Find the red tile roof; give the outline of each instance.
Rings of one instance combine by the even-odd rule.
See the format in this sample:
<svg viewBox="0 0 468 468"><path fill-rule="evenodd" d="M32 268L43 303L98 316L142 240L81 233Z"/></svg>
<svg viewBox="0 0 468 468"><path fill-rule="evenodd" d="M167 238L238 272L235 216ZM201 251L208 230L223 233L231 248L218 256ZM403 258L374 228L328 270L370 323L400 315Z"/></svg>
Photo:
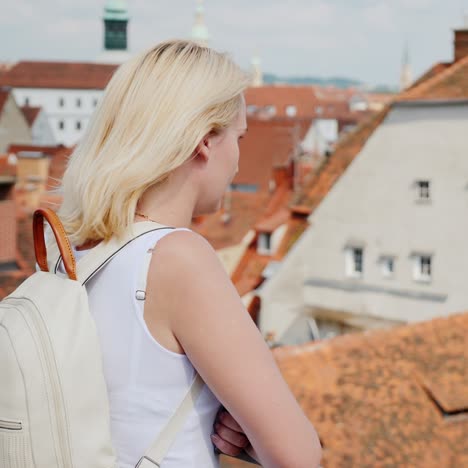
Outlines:
<svg viewBox="0 0 468 468"><path fill-rule="evenodd" d="M435 64L420 77L415 81L413 83L408 89L413 89L418 86L425 81L426 81L437 75L442 71L452 66L454 62L440 62Z"/></svg>
<svg viewBox="0 0 468 468"><path fill-rule="evenodd" d="M233 184L249 184L258 186L259 191L268 191L269 183L273 176L273 167L285 167L290 164L295 148L303 139L312 123L311 119L274 119L265 121L248 118L248 132L240 144L240 152L239 171L233 180Z"/></svg>
<svg viewBox="0 0 468 468"><path fill-rule="evenodd" d="M51 88L74 89L104 89L117 67L116 65L92 63L68 62L20 61L16 64L6 71L0 74L0 86L9 86L17 88Z"/></svg>
<svg viewBox="0 0 468 468"><path fill-rule="evenodd" d="M354 131L345 136L338 144L334 152L318 173L315 173L310 176L302 191L295 199L292 204L292 210L297 213L304 214L310 214L318 205L328 193L332 187L354 159L359 153L369 138L382 122L386 116L389 110L389 105L381 111L364 122Z"/></svg>
<svg viewBox="0 0 468 468"><path fill-rule="evenodd" d="M5 155L0 154L0 177L15 177L16 175L16 164L14 164L10 163L9 155L7 154L3 154Z"/></svg>
<svg viewBox="0 0 468 468"><path fill-rule="evenodd" d="M226 223L223 222L223 218L224 210L220 210L216 213L205 216L192 224L191 228L199 233L209 241L213 248L217 250L239 244L247 233L253 226L260 215L264 210L269 197L268 193L264 192L256 193L245 193L233 191L231 195L230 221Z"/></svg>
<svg viewBox="0 0 468 468"><path fill-rule="evenodd" d="M21 109L30 127L34 124L35 121L41 111L42 107L38 107L22 106Z"/></svg>
<svg viewBox="0 0 468 468"><path fill-rule="evenodd" d="M254 105L260 107L264 107L275 104L277 115L286 116L286 110L287 106L294 105L297 109L296 117L302 118L315 116L316 112L315 108L318 102L314 88L310 86L273 85L269 85L260 87L250 88L246 90L245 95L247 105Z"/></svg>
<svg viewBox="0 0 468 468"><path fill-rule="evenodd" d="M418 84L400 95L398 100L402 101L425 100L445 100L468 99L468 55L449 66L446 64L438 64L427 73L428 77Z"/></svg>
<svg viewBox="0 0 468 468"><path fill-rule="evenodd" d="M323 445L323 466L332 468L367 467L410 467L419 468L468 466L468 345L468 313L392 329L340 336L331 340L297 346L275 348L273 352L284 377L304 411L316 428Z"/></svg>

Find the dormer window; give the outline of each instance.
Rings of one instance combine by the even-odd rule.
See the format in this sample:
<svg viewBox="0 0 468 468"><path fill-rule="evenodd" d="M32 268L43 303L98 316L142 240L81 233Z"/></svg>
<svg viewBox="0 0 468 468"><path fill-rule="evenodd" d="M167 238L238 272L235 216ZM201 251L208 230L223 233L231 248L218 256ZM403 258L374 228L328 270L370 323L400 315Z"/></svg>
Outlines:
<svg viewBox="0 0 468 468"><path fill-rule="evenodd" d="M266 111L268 115L273 116L276 114L276 106L272 105L269 105L265 107L265 111Z"/></svg>
<svg viewBox="0 0 468 468"><path fill-rule="evenodd" d="M247 114L250 115L255 114L257 112L258 108L256 105L252 105L252 104L247 106Z"/></svg>
<svg viewBox="0 0 468 468"><path fill-rule="evenodd" d="M286 107L286 114L288 117L292 117L296 116L297 112L297 107L294 105L289 105L287 106Z"/></svg>
<svg viewBox="0 0 468 468"><path fill-rule="evenodd" d="M261 233L259 233L257 243L257 252L261 255L270 255L271 253L271 233L265 232Z"/></svg>

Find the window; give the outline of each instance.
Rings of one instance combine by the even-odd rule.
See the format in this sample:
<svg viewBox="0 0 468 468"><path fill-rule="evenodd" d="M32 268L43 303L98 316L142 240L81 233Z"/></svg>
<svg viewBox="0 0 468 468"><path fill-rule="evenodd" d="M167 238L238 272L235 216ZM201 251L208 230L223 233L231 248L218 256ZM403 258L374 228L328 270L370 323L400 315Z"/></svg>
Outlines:
<svg viewBox="0 0 468 468"><path fill-rule="evenodd" d="M93 106L96 107L98 103L98 99L96 98L94 98L93 101Z"/></svg>
<svg viewBox="0 0 468 468"><path fill-rule="evenodd" d="M430 200L430 182L427 180L419 180L416 182L417 190L417 198L420 200Z"/></svg>
<svg viewBox="0 0 468 468"><path fill-rule="evenodd" d="M258 237L257 250L257 252L261 255L269 255L271 252L271 233L260 233Z"/></svg>
<svg viewBox="0 0 468 468"><path fill-rule="evenodd" d="M59 107L63 108L65 104L64 98L59 98Z"/></svg>
<svg viewBox="0 0 468 468"><path fill-rule="evenodd" d="M28 97L27 96L24 100L24 106L28 106L30 105L30 101Z"/></svg>
<svg viewBox="0 0 468 468"><path fill-rule="evenodd" d="M432 257L429 255L414 255L413 258L414 258L413 275L414 280L419 281L427 282L431 280L432 276Z"/></svg>
<svg viewBox="0 0 468 468"><path fill-rule="evenodd" d="M59 120L58 125L59 130L64 130L65 126L65 125L64 121L60 121Z"/></svg>
<svg viewBox="0 0 468 468"><path fill-rule="evenodd" d="M82 99L78 98L76 100L76 105L79 109L81 106L81 100Z"/></svg>
<svg viewBox="0 0 468 468"><path fill-rule="evenodd" d="M346 272L347 276L357 277L361 277L363 273L363 260L364 260L363 256L364 252L362 247L348 247L346 250Z"/></svg>
<svg viewBox="0 0 468 468"><path fill-rule="evenodd" d="M234 191L245 192L252 193L257 192L258 188L257 185L253 184L241 184L233 183L230 185L230 189Z"/></svg>
<svg viewBox="0 0 468 468"><path fill-rule="evenodd" d="M296 116L297 112L297 109L295 105L289 105L287 106L286 107L286 114L288 117L292 117Z"/></svg>
<svg viewBox="0 0 468 468"><path fill-rule="evenodd" d="M272 116L274 116L276 113L276 106L272 105L267 105L264 109L267 115Z"/></svg>
<svg viewBox="0 0 468 468"><path fill-rule="evenodd" d="M384 256L380 258L382 276L385 277L392 277L394 273L394 258L390 256Z"/></svg>
<svg viewBox="0 0 468 468"><path fill-rule="evenodd" d="M259 108L255 105L248 105L247 108L247 114L250 115L254 114L258 109Z"/></svg>
<svg viewBox="0 0 468 468"><path fill-rule="evenodd" d="M77 121L76 124L76 130L81 130L81 121Z"/></svg>

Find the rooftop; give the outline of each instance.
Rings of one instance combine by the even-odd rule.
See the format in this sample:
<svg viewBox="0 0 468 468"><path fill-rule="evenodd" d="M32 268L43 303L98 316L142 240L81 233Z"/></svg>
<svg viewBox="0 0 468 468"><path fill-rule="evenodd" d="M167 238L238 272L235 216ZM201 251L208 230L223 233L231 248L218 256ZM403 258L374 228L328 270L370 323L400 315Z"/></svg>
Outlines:
<svg viewBox="0 0 468 468"><path fill-rule="evenodd" d="M468 319L468 312L446 318L396 328L342 336L326 341L296 346L275 348L273 352L284 377L307 415L318 431L324 450L323 465L336 468L389 466L396 467L455 467L468 466Z"/></svg>
<svg viewBox="0 0 468 468"><path fill-rule="evenodd" d="M0 86L6 86L18 88L41 88L84 89L104 89L118 65L112 65L95 63L75 62L28 61L20 61L3 73L0 74Z"/></svg>

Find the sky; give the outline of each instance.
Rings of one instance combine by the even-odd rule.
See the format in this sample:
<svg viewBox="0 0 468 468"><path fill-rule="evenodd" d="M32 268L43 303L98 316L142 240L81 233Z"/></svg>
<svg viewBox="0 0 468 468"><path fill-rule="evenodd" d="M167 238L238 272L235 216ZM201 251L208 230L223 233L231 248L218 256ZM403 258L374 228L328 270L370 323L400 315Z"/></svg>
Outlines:
<svg viewBox="0 0 468 468"><path fill-rule="evenodd" d="M260 56L263 71L283 76L349 77L371 85L397 86L399 80L404 47L407 43L414 77L419 76L434 63L453 60L453 29L463 26L463 15L468 12L468 0L204 0L206 24L212 38L210 44L214 48L229 52L242 67L249 68L252 56ZM2 13L0 20L0 62L23 60L61 60L94 61L103 49L103 28L102 17L105 0L0 0ZM129 48L131 52L137 52L165 39L190 37L196 0L127 0L131 17L129 25Z"/></svg>

